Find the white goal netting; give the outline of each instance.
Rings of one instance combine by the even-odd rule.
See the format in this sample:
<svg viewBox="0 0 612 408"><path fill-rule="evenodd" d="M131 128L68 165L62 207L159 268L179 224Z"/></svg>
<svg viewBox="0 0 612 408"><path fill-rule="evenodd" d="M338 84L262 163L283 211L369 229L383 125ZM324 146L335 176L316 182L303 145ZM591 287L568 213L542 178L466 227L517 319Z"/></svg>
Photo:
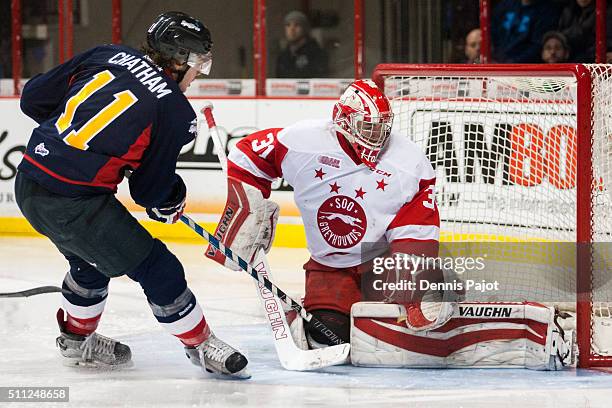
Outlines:
<svg viewBox="0 0 612 408"><path fill-rule="evenodd" d="M384 77L384 88L395 112L394 130L417 143L427 155L436 171L437 201L441 216L441 237L447 252L474 255L487 253L487 268L465 277L500 281L500 289L486 294L468 293L472 300L531 301L557 304L573 311L576 302L578 267L576 260L578 224L587 225L589 241L593 243L588 286L594 325L610 321L608 302L612 302L611 242L612 236L612 65L587 65L593 85L587 93L580 94L585 86L573 72L517 71L508 70L478 74L478 65L472 71L445 69L409 70ZM588 187L591 209L579 204L577 185L581 177L590 173ZM580 138L587 131L590 135L591 149L579 149ZM579 103L579 95L587 95L591 114ZM606 347L593 347L595 354L612 354Z"/></svg>

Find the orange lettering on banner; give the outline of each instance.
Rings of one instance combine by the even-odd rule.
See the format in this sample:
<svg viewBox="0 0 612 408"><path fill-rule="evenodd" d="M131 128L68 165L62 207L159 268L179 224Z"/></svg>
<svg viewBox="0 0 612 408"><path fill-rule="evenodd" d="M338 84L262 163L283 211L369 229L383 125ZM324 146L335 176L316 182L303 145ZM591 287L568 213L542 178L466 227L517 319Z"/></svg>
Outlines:
<svg viewBox="0 0 612 408"><path fill-rule="evenodd" d="M547 160L548 166L546 167L547 177L552 185L560 189L570 189L575 187L576 183L577 159L577 139L575 129L566 125L557 125L550 129L547 140ZM566 138L566 147L563 155L561 151L561 144L564 137ZM563 177L561 173L561 168L562 160L565 160L565 171Z"/></svg>
<svg viewBox="0 0 612 408"><path fill-rule="evenodd" d="M544 174L543 156L542 153L544 146L544 136L540 126L529 124L520 124L513 127L511 136L512 152L510 160L510 178L513 183L524 186L530 186L539 185L542 181ZM526 168L528 164L528 172Z"/></svg>

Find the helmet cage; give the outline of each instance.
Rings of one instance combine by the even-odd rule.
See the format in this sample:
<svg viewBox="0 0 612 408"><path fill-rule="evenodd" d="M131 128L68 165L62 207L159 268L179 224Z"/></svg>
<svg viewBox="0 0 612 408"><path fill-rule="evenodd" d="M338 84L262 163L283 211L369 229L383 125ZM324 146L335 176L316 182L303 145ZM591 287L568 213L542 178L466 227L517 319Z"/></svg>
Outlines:
<svg viewBox="0 0 612 408"><path fill-rule="evenodd" d="M355 110L343 104L336 103L337 113L334 121L338 127L337 129L344 135L351 144L361 160L370 167L375 167L379 155L388 141L391 131L394 115L392 112L381 112L374 116L366 112Z"/></svg>

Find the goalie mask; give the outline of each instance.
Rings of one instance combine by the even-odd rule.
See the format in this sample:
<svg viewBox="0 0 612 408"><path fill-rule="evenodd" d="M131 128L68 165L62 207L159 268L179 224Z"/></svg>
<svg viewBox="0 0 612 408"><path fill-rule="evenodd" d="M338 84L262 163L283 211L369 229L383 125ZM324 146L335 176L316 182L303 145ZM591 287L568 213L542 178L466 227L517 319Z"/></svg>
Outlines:
<svg viewBox="0 0 612 408"><path fill-rule="evenodd" d="M148 30L147 37L147 42L150 47L164 56L175 60L180 64L186 64L203 74L208 75L212 64L212 41L210 32L204 24L199 20L181 12L167 12L158 16L155 21Z"/></svg>
<svg viewBox="0 0 612 408"><path fill-rule="evenodd" d="M348 87L334 107L333 114L333 120L336 126L336 130L342 134L352 146L361 161L371 168L375 167L379 155L386 145L391 131L393 115L389 101L372 80L357 80Z"/></svg>

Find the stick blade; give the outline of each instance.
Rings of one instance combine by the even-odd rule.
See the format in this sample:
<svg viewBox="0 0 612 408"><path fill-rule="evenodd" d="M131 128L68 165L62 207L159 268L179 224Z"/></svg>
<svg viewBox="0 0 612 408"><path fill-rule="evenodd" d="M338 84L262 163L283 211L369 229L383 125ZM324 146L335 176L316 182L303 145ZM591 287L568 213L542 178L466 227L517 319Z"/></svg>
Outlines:
<svg viewBox="0 0 612 408"><path fill-rule="evenodd" d="M5 293L0 293L0 298L10 298L27 297L41 294L52 293L62 293L62 288L55 286L43 286L39 287L30 289L22 291Z"/></svg>
<svg viewBox="0 0 612 408"><path fill-rule="evenodd" d="M349 362L350 344L347 343L314 350L295 350L289 358L282 358L286 356L278 354L281 365L287 370L292 371L308 371L315 370L331 366L346 364Z"/></svg>

